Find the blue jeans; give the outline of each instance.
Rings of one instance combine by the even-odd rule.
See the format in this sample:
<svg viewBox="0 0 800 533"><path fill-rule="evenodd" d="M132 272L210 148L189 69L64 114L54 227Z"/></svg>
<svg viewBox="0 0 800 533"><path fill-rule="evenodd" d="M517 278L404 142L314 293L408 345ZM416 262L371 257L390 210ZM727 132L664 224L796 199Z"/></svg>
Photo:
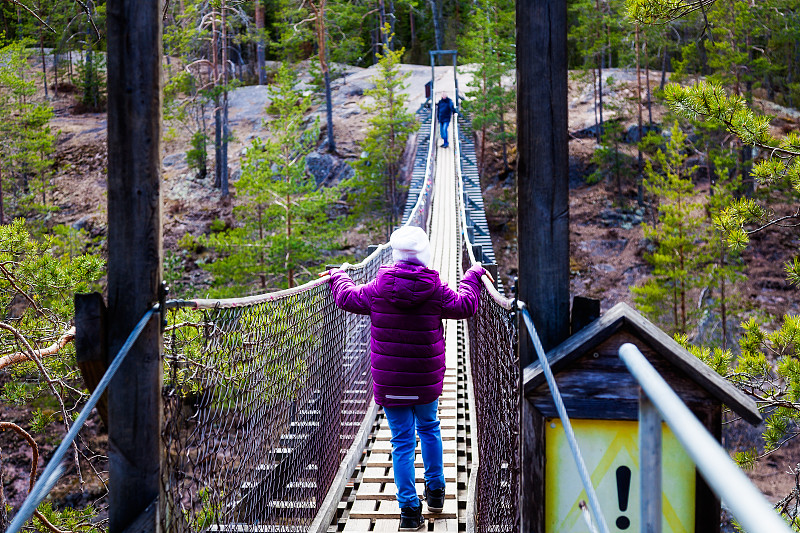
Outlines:
<svg viewBox="0 0 800 533"><path fill-rule="evenodd" d="M443 145L446 146L449 144L448 141L448 129L450 121L446 121L444 122L440 122L440 135L443 140Z"/></svg>
<svg viewBox="0 0 800 533"><path fill-rule="evenodd" d="M397 489L397 499L400 507L416 507L421 504L415 487L415 471L414 464L416 443L415 428L420 437L422 457L425 469L424 478L430 490L445 488L445 479L443 469L443 450L438 413L438 399L428 404L397 407L383 407L392 434L394 478Z"/></svg>

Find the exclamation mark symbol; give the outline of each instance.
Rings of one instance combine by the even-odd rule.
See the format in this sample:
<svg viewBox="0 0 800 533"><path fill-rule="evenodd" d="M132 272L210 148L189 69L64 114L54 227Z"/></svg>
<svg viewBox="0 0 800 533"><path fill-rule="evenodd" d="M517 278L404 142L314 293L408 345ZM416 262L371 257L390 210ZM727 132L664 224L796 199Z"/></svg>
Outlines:
<svg viewBox="0 0 800 533"><path fill-rule="evenodd" d="M627 511L630 490L631 470L626 466L619 466L616 471L616 477L618 493L618 499L620 511L623 512ZM619 516L616 520L616 525L618 529L625 530L629 528L630 524L630 520L625 516Z"/></svg>

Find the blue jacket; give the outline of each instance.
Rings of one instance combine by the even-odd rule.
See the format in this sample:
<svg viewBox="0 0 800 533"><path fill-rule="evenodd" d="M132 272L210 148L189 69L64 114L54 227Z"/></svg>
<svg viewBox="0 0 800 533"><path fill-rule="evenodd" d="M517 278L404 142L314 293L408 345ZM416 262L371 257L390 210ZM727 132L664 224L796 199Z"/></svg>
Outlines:
<svg viewBox="0 0 800 533"><path fill-rule="evenodd" d="M448 97L447 97L440 100L437 104L437 117L439 122L449 122L452 115L456 110L452 100Z"/></svg>

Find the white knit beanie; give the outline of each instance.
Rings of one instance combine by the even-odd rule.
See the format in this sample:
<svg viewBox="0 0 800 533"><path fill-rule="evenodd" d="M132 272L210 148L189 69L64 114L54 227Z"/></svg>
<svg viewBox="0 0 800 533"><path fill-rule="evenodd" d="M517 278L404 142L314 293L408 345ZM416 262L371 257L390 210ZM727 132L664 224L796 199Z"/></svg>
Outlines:
<svg viewBox="0 0 800 533"><path fill-rule="evenodd" d="M422 228L415 226L403 226L392 233L389 243L392 247L392 256L394 261L407 261L428 266L431 259L431 254L428 236Z"/></svg>

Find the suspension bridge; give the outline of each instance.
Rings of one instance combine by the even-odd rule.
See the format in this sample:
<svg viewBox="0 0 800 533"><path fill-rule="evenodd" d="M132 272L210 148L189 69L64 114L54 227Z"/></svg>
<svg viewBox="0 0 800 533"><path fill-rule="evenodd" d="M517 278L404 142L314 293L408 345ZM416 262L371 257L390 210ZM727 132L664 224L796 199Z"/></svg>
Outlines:
<svg viewBox="0 0 800 533"><path fill-rule="evenodd" d="M719 497L725 501L748 531L789 531L733 463L714 436L723 403L752 423L761 419L753 403L630 309L620 305L545 355L525 304L507 296L485 275L479 313L467 321L444 321L447 367L440 411L447 495L442 513L427 515L426 531L541 532L626 531L676 531L719 530ZM159 496L147 510L165 532L358 532L398 530L399 511L395 498L389 427L373 398L369 356L369 318L343 312L335 306L325 277L292 289L236 299L163 301L140 319L8 530L16 533L53 486L63 469L62 458L136 339L156 315L165 318L161 427L158 432L161 455ZM420 109L419 143L403 223L420 226L430 234L434 267L453 288L466 268L478 262L490 265L494 259L479 186L469 121L459 113L452 123L451 148L441 147L434 107ZM609 509L618 496L599 493L615 470L593 459L596 449L580 450L587 420L599 421L601 429L639 418L640 454L627 450L642 477L631 486L629 467L616 467L617 488L636 486L640 518L624 515L608 526L604 514L627 511L627 505ZM662 490L662 419L671 428L663 433L666 450L675 440L687 456L689 488L675 497L670 478ZM387 244L371 247L368 258L346 268L357 283L368 282L392 256ZM521 336L532 343L538 362L521 369L517 351ZM416 457L418 490L422 493L422 461L418 447ZM575 480L553 469L567 460ZM623 430L606 446L611 450ZM580 418L574 429L569 416ZM700 507L712 501L710 513Z"/></svg>

